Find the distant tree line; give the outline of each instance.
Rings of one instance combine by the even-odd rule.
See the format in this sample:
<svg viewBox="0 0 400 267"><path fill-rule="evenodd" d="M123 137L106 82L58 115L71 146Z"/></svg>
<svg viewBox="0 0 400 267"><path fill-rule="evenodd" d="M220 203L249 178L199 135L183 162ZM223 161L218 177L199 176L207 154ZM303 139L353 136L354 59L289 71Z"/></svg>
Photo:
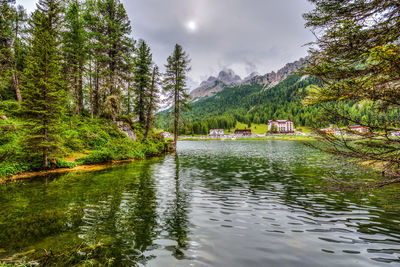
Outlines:
<svg viewBox="0 0 400 267"><path fill-rule="evenodd" d="M210 129L233 129L237 122L246 124L249 129L252 124L266 124L268 120L279 119L291 119L294 123L295 127L307 126L316 128L325 127L332 123L342 126L354 125L354 121L343 118L330 121L326 121L325 111L333 108L347 112L359 122L368 122L375 125L378 125L398 118L400 110L394 109L386 112L385 116L377 117L375 110L370 102L361 102L351 100L343 101L332 101L317 105L308 106L303 105L303 101L309 92L314 87L322 84L321 80L311 77L303 79L299 76L293 74L281 83L271 88L265 88L260 85L252 85L229 88L226 88L222 91L211 97L199 100L192 104L192 110L185 112L185 119L179 128L179 134L207 134ZM168 111L158 115L158 127L173 130L171 126Z"/></svg>

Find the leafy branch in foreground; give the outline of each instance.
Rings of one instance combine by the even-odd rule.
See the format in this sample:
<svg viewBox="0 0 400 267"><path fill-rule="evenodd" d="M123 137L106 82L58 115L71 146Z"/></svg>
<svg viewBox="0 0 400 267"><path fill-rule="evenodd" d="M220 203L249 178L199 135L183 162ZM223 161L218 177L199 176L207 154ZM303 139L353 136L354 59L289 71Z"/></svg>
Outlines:
<svg viewBox="0 0 400 267"><path fill-rule="evenodd" d="M311 28L317 38L315 42L311 44L309 63L303 70L304 74L312 75L323 81L323 86L310 88L308 97L304 101L306 105L324 104L334 102L355 101L359 103L358 108L368 104L375 112L368 117L356 118L351 115L351 110L346 110L333 106L325 105L324 119L328 122L339 125L345 120L365 127L369 130L364 133L352 132L346 129L343 133L348 137L321 134L325 145L322 149L335 154L348 156L358 160L383 165L384 172L392 178L391 182L400 182L400 138L390 135L400 127L399 116L392 120L384 120L390 114L400 114L400 48L399 44L400 32L400 7L395 0L388 1L374 0L370 1L334 0L308 0L316 6L312 11L304 15L307 27ZM357 136L360 138L349 138L348 134Z"/></svg>

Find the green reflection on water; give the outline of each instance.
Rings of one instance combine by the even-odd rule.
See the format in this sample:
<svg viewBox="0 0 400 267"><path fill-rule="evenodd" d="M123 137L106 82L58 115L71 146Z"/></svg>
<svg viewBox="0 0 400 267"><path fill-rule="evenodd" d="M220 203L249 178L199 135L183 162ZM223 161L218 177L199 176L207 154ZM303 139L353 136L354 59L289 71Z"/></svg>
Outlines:
<svg viewBox="0 0 400 267"><path fill-rule="evenodd" d="M347 251L349 243L365 242L357 248L363 264L370 263L368 253L390 252L395 256L400 254L390 246L400 246L400 211L399 186L395 185L372 192L337 192L329 189L329 185L320 177L334 176L344 179L381 179L377 174L367 169L356 166L343 165L343 161L335 161L327 155L310 149L296 142L272 141L239 141L235 142L181 142L177 154L117 166L109 169L88 173L75 173L41 178L0 187L0 259L9 258L28 260L39 260L50 265L70 265L88 263L104 263L119 266L153 263L158 266L165 266L178 259L183 267L192 262L199 261L205 265L219 265L242 266L245 259L252 258L254 266L263 264L267 255L272 264L278 253L284 263L287 256L297 251L287 246L290 240L307 243L308 251L303 252L312 266L314 259L327 260L318 245L330 245L325 251ZM283 236L267 236L266 248L269 242L285 247L280 251L266 254L263 247L246 251L235 247L239 242L251 248L259 243L266 230ZM294 231L304 234L300 237L282 235ZM351 257L341 255L341 259L351 264ZM245 236L237 240L234 234L240 234L243 229ZM229 252L223 250L224 244L232 247ZM264 219L276 221L268 225L264 223ZM243 262L233 260L241 254ZM341 240L345 234L351 241ZM344 234L334 235L335 231Z"/></svg>

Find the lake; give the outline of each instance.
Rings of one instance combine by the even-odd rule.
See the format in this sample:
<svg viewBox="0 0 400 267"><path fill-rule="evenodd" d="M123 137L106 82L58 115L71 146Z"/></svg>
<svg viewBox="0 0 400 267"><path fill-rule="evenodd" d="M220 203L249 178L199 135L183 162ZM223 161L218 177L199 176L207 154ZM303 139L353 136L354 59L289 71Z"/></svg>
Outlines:
<svg viewBox="0 0 400 267"><path fill-rule="evenodd" d="M334 159L299 142L261 141L179 141L177 153L147 160L124 164L100 171L49 176L0 186L0 259L31 261L40 261L49 265L69 265L85 263L106 263L117 266L327 266L392 266L400 264L400 186L394 185L373 191L357 192L337 190L322 178L372 181L380 178L378 174L369 169Z"/></svg>

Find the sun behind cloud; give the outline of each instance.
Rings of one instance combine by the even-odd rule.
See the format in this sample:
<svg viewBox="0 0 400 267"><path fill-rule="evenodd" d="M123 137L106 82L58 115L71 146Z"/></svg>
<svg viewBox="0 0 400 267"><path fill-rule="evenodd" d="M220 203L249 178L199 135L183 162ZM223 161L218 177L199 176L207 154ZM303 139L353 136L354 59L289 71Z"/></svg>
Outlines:
<svg viewBox="0 0 400 267"><path fill-rule="evenodd" d="M191 32L195 32L197 30L198 26L196 22L197 21L192 20L190 21L188 21L186 25L186 28Z"/></svg>

